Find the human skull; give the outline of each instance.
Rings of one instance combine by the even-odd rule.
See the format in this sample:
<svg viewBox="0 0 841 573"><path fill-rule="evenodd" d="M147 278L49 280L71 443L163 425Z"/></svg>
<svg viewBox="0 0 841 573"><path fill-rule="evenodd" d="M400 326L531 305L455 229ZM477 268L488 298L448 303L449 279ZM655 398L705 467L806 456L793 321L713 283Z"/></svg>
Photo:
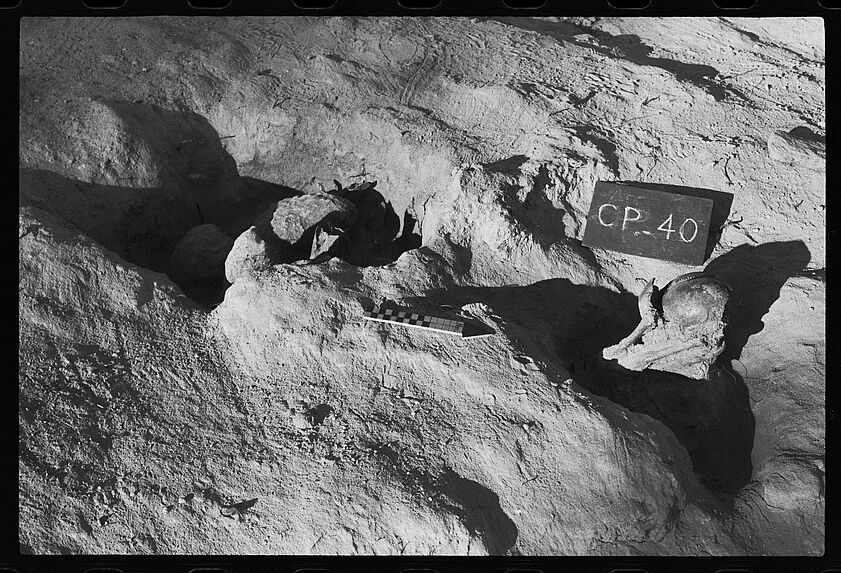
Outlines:
<svg viewBox="0 0 841 573"><path fill-rule="evenodd" d="M676 277L662 289L658 289L651 278L638 297L641 321L631 333L617 344L603 349L603 358L610 360L615 359L622 366L631 370L639 371L647 368L677 373L695 379L707 379L713 364L724 348L724 329L727 321L726 306L732 289L713 275L701 272L693 272Z"/></svg>

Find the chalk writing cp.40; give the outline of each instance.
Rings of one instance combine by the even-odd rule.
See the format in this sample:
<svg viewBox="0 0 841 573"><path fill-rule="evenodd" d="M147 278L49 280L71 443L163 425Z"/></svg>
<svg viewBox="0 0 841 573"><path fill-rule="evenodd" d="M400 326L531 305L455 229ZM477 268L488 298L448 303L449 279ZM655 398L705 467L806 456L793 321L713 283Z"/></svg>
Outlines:
<svg viewBox="0 0 841 573"><path fill-rule="evenodd" d="M677 233L680 240L687 243L691 242L698 236L698 223L691 217L684 218L676 231L674 227L674 216L671 212L667 217L656 229L665 233L665 240L670 240L673 233ZM619 207L610 203L601 204L598 210L598 222L605 227L613 227L619 223ZM626 205L621 220L621 229L626 231L629 223L643 222L649 219L645 211ZM641 234L652 235L651 231L641 230Z"/></svg>

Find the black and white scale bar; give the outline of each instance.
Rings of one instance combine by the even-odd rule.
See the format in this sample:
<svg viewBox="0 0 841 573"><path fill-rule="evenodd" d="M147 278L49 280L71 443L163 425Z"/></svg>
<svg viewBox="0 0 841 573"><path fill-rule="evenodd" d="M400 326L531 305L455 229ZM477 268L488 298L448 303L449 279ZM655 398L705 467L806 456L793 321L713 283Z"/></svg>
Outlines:
<svg viewBox="0 0 841 573"><path fill-rule="evenodd" d="M364 311L363 318L380 322L393 323L447 333L461 335L464 326L464 322L430 315L405 311L400 311L393 309L376 306L371 309Z"/></svg>

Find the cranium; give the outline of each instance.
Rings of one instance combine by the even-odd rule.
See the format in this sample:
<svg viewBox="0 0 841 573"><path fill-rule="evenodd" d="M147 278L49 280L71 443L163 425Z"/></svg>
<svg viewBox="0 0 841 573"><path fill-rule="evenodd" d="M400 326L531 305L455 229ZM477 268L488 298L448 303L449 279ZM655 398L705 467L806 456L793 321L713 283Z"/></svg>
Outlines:
<svg viewBox="0 0 841 573"><path fill-rule="evenodd" d="M724 348L724 330L727 320L725 309L731 289L715 276L700 272L693 272L675 278L661 290L650 280L643 289L638 298L641 321L631 333L617 344L604 349L602 354L605 359L616 359L620 365L630 370L640 371L648 368L677 373L695 379L708 379L712 365Z"/></svg>

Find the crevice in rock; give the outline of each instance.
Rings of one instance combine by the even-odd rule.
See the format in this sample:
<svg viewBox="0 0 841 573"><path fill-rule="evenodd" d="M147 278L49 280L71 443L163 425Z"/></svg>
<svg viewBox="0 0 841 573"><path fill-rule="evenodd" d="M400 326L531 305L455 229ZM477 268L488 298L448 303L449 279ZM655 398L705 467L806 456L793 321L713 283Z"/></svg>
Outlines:
<svg viewBox="0 0 841 573"><path fill-rule="evenodd" d="M104 120L122 145L109 148L95 141L92 133L84 133L83 156L70 162L84 162L86 182L48 169L22 168L20 178L20 204L39 207L71 223L98 243L135 265L166 274L193 300L209 310L220 303L229 284L224 272L226 240L232 242L277 202L306 194L298 190L238 174L235 160L225 151L221 137L205 118L192 112L171 111L145 104L117 101L92 103L87 121ZM355 203L363 222L349 230L347 238L328 256L317 257L313 262L322 262L335 255L357 266L386 265L396 260L403 252L421 246L417 217L409 208L400 215L377 189L340 189L334 193L345 194ZM311 259L311 248L316 226L308 229L274 264ZM202 225L205 236L194 237L193 246L174 264L173 256L181 242ZM384 209L380 228L365 224L380 206ZM209 251L210 263L190 259L197 249ZM208 247L208 233L215 243Z"/></svg>
<svg viewBox="0 0 841 573"><path fill-rule="evenodd" d="M632 410L658 419L671 429L690 454L694 470L703 484L727 502L732 502L738 491L750 482L754 468L751 456L755 441L762 442L765 436L756 434L757 428L767 426L754 417L746 381L733 366L749 338L765 329L763 318L780 295L781 289L790 277L802 275L811 258L810 252L802 241L784 241L752 246L742 245L709 262L705 271L720 278L734 290L727 308L728 322L725 332L725 349L710 380L693 380L677 374L648 370L633 372L603 360L598 352L589 353L587 358L570 364L570 369L576 381L593 393L603 396Z"/></svg>
<svg viewBox="0 0 841 573"><path fill-rule="evenodd" d="M453 287L426 297L427 304L447 303L456 306L477 302L488 304L500 317L509 335L518 340L527 355L552 359L565 367L581 387L627 408L659 420L674 433L690 454L694 470L701 482L727 502L732 501L734 494L750 480L752 471L751 461L755 424L745 381L731 368L723 368L720 375L712 381L699 381L676 374L652 371L632 372L601 359L601 350L623 338L636 324L638 313L636 297L629 293L617 293L602 287L576 285L565 279L549 279L526 286L482 287ZM541 333L552 333L548 340Z"/></svg>

